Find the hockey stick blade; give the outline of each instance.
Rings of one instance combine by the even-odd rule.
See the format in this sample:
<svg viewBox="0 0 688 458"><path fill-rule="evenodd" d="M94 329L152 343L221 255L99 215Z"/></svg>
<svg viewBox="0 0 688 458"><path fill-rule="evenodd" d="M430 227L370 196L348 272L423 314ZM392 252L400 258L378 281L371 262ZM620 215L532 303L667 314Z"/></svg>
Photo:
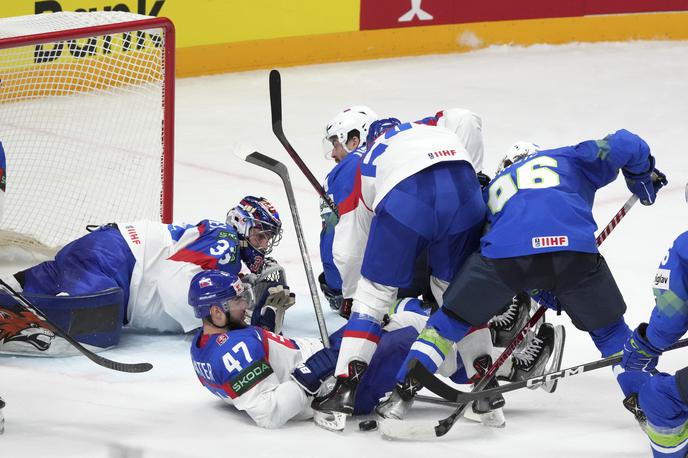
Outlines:
<svg viewBox="0 0 688 458"><path fill-rule="evenodd" d="M77 350L93 362L103 367L113 370L130 373L136 373L147 372L153 368L152 364L148 363L123 363L111 360L96 354L84 347L77 341L49 319L27 299L21 294L17 292L4 281L0 278L0 285L11 295L17 299L19 305L29 311L54 328L54 332L73 346Z"/></svg>
<svg viewBox="0 0 688 458"><path fill-rule="evenodd" d="M278 70L272 69L269 75L269 87L271 108L272 124L272 129L274 134L287 152L310 183L329 208L338 216L339 215L337 207L325 190L289 142L283 130L282 119L281 77Z"/></svg>
<svg viewBox="0 0 688 458"><path fill-rule="evenodd" d="M479 392L463 392L455 389L449 386L445 386L445 392L451 391L450 396L458 402L471 402L475 400L524 388L528 388L538 386L544 383L556 381L576 375L621 363L622 356L618 355L552 372L520 381L514 382L490 389ZM674 350L688 346L688 338L678 341L663 351Z"/></svg>

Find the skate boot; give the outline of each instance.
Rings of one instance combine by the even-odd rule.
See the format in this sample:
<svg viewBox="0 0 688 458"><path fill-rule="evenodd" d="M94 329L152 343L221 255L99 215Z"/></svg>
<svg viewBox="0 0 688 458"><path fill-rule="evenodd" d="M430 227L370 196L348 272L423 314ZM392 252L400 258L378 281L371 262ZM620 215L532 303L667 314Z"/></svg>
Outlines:
<svg viewBox="0 0 688 458"><path fill-rule="evenodd" d="M352 415L354 408L356 391L362 376L369 365L362 361L354 360L349 363L348 370L348 376L340 376L336 378L336 382L334 388L327 395L320 397L316 397L312 402L311 409L322 412L339 412L348 415Z"/></svg>
<svg viewBox="0 0 688 458"><path fill-rule="evenodd" d="M554 351L555 343L555 329L553 325L549 323L544 323L540 327L536 336L532 338L524 349L514 354L512 371L509 377L509 381L522 381L543 374L546 368L547 362ZM535 385L528 388L535 389L539 386Z"/></svg>
<svg viewBox="0 0 688 458"><path fill-rule="evenodd" d="M510 303L504 312L494 317L488 322L494 347L506 347L510 344L525 325L529 318L530 304L530 296L522 292L513 297L511 305Z"/></svg>
<svg viewBox="0 0 688 458"><path fill-rule="evenodd" d="M473 401L472 408L465 412L465 418L471 420L479 422L486 426L503 428L506 423L502 408L506 402L500 393L486 398L483 398ZM484 375L492 363L490 355L484 355L474 360L474 366L478 373L473 378L474 383L477 383ZM491 389L499 386L496 379L492 378L483 389Z"/></svg>
<svg viewBox="0 0 688 458"><path fill-rule="evenodd" d="M389 418L402 420L412 405L416 394L422 387L419 382L412 378L407 376L403 384L397 383L394 389L388 397L381 401L375 409L375 412L381 417L385 419Z"/></svg>
<svg viewBox="0 0 688 458"><path fill-rule="evenodd" d="M501 393L493 396L479 399L474 401L472 408L475 414L483 414L502 407L505 405L505 400ZM474 379L474 383L478 382L492 364L492 358L488 355L484 355L474 360L474 368L478 371ZM491 389L499 386L497 381L494 377L483 389Z"/></svg>

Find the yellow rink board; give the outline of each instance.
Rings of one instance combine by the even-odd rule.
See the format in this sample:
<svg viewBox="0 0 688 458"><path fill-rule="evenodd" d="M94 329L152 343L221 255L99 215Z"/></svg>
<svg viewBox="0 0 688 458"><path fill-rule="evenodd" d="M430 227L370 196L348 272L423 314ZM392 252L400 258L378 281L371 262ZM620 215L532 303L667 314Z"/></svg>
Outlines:
<svg viewBox="0 0 688 458"><path fill-rule="evenodd" d="M332 33L313 36L279 38L190 47L177 49L177 76L186 76L330 62L458 52L464 52L498 44L530 45L539 43L558 44L573 42L623 41L630 40L688 40L688 12L671 13L652 13L491 22Z"/></svg>

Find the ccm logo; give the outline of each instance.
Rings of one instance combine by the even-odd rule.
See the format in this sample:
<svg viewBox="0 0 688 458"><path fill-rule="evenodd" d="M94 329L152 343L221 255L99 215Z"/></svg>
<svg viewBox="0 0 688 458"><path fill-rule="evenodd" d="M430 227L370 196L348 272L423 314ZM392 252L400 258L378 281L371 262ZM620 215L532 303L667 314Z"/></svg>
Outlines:
<svg viewBox="0 0 688 458"><path fill-rule="evenodd" d="M540 237L534 237L532 240L532 246L537 249L542 248L568 246L569 244L567 236L542 236Z"/></svg>
<svg viewBox="0 0 688 458"><path fill-rule="evenodd" d="M456 150L452 149L450 150L443 150L437 151L430 153L428 153L428 158L433 159L439 157L455 156L457 154Z"/></svg>
<svg viewBox="0 0 688 458"><path fill-rule="evenodd" d="M558 372L549 374L545 376L531 378L526 381L526 386L529 387L552 381L574 375L577 375L585 372L584 366L581 366L573 368L568 369Z"/></svg>

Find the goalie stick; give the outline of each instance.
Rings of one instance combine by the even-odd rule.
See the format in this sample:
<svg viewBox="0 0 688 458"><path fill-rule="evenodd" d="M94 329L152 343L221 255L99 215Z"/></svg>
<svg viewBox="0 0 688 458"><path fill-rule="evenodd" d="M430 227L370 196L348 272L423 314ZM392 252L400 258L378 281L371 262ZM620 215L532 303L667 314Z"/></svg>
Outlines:
<svg viewBox="0 0 688 458"><path fill-rule="evenodd" d="M273 132L279 141L296 164L323 200L334 213L339 216L338 209L323 187L318 181L301 158L288 141L284 133L282 125L281 80L281 76L278 70L272 69L269 75L269 86Z"/></svg>
<svg viewBox="0 0 688 458"><path fill-rule="evenodd" d="M11 295L16 298L20 306L32 313L42 320L49 324L57 335L65 340L81 353L96 364L109 369L124 372L135 373L148 372L153 366L149 363L123 363L114 361L103 357L94 353L83 346L77 341L45 316L39 309L32 305L30 301L7 284L4 280L0 279L0 285Z"/></svg>
<svg viewBox="0 0 688 458"><path fill-rule="evenodd" d="M330 347L329 338L312 269L298 212L294 195L287 168L284 164L265 155L257 151L246 156L245 160L250 163L254 164L276 173L282 180L286 191L303 263L307 278L322 342L326 349Z"/></svg>
<svg viewBox="0 0 688 458"><path fill-rule="evenodd" d="M385 437L392 439L429 439L445 435L471 404L470 402L460 402L456 409L450 416L438 421L436 425L426 424L410 424L401 420L393 419L384 419L380 425L380 430ZM490 367L474 387L470 394L483 391L485 386L489 383L503 363L509 358L520 342L524 340L529 330L545 313L547 309L546 305L541 305L510 344ZM420 381L423 386L446 399L452 400L451 390L455 390L433 375L421 364L412 361L409 373L413 377ZM596 238L596 242L598 246L604 241L638 200L637 196L632 195Z"/></svg>

